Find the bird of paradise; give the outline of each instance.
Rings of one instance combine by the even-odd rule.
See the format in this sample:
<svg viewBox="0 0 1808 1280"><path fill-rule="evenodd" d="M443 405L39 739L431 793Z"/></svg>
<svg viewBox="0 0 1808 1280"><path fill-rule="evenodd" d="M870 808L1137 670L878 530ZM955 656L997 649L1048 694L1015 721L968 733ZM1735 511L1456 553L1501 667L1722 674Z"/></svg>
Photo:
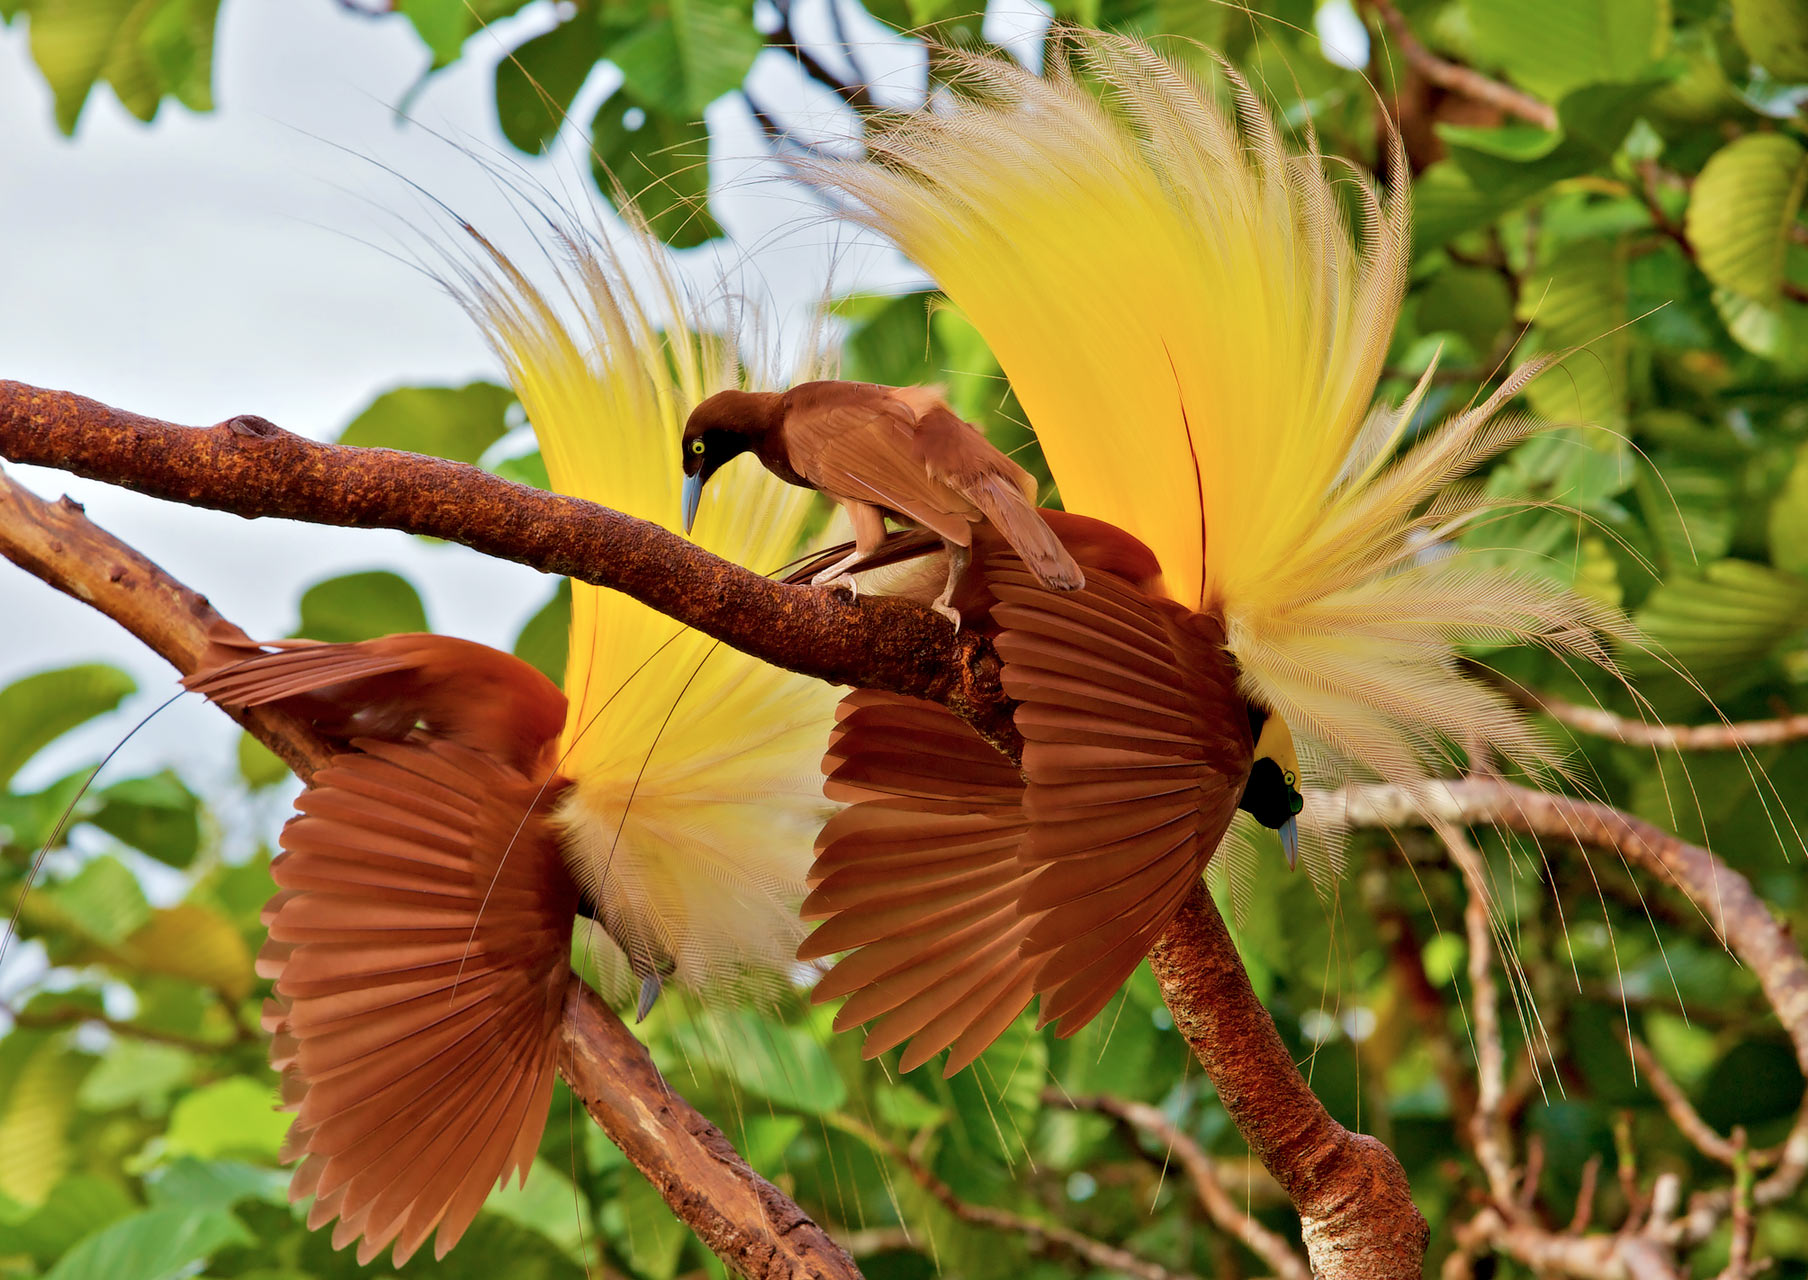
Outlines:
<svg viewBox="0 0 1808 1280"><path fill-rule="evenodd" d="M264 913L271 934L259 962L276 993L265 1013L286 1102L297 1113L284 1156L301 1159L290 1194L314 1197L310 1226L336 1219L335 1247L357 1240L361 1264L391 1246L399 1266L430 1237L443 1257L501 1179L533 1163L555 1077L558 1022L570 980L574 919L585 906L624 955L644 1012L667 981L704 993L782 986L794 963L810 839L828 812L817 767L836 701L832 688L729 651L625 596L575 581L564 691L514 656L446 636L392 636L349 645L230 646L189 684L228 705L283 703L345 746L302 796L272 869L280 890ZM555 221L558 279L543 289L475 231L472 253L446 255L445 281L483 329L537 433L553 488L674 529L680 528L679 435L686 412L709 394L744 381L733 338L713 330L675 279L655 263L650 308L628 290L623 263L598 235ZM694 538L711 551L769 571L798 550L814 499L766 474L751 459L726 473L698 514Z"/></svg>
<svg viewBox="0 0 1808 1280"><path fill-rule="evenodd" d="M989 343L1029 419L1068 509L1116 526L1116 547L1079 555L1088 585L1068 596L1037 591L1006 548L974 559L1025 746L1022 781L976 735L944 712L865 692L844 716L828 765L833 792L855 803L824 830L806 913L825 919L803 954L849 951L818 993L849 996L836 1025L870 1021L869 1054L911 1038L906 1067L951 1044L950 1071L973 1056L1038 994L1042 1021L1069 1035L1099 1011L1167 924L1257 785L1329 779L1353 774L1418 787L1460 754L1543 769L1561 762L1509 700L1463 671L1458 647L1475 639L1540 644L1566 657L1613 668L1609 643L1631 638L1622 616L1549 581L1456 554L1451 538L1491 508L1462 475L1544 425L1502 410L1542 366L1520 368L1483 401L1408 440L1430 375L1398 407L1374 402L1407 277L1410 211L1398 138L1387 137L1389 188L1320 155L1311 136L1295 151L1244 79L1223 64L1217 89L1132 38L1057 29L1051 72L1041 78L1002 58L960 57L955 92L878 129L863 160L806 165L808 178L854 199L860 216L923 267ZM937 734L948 767L897 768L896 741ZM1101 572L1105 557L1142 570Z"/></svg>

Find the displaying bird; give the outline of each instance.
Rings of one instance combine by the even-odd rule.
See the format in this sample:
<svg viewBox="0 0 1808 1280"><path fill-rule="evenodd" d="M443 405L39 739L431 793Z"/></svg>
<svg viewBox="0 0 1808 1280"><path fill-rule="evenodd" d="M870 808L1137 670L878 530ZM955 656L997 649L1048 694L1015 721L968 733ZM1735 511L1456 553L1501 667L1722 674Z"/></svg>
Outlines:
<svg viewBox="0 0 1808 1280"><path fill-rule="evenodd" d="M1041 993L1040 1022L1070 1035L1092 1018L1135 968L1198 877L1238 808L1291 839L1300 805L1297 762L1283 722L1241 698L1219 621L1166 598L1154 554L1127 533L1086 517L1051 510L1048 521L1086 571L1085 588L1063 596L1042 591L1001 538L987 530L975 538L973 569L958 596L971 623L993 637L1005 662L1006 692L1020 701L1016 721L1026 740L1022 770L943 706L875 691L857 691L844 700L825 763L828 795L850 803L822 831L803 915L824 921L799 949L806 961L848 952L816 985L815 1000L850 996L836 1016L837 1030L872 1021L863 1052L870 1057L911 1038L900 1064L907 1071L948 1047L947 1073L963 1068Z"/></svg>
<svg viewBox="0 0 1808 1280"><path fill-rule="evenodd" d="M646 1009L666 982L718 999L786 990L803 930L797 916L812 836L835 806L822 796L816 768L838 694L827 685L746 658L621 595L575 581L563 691L519 658L451 637L403 634L349 644L221 642L216 661L187 683L228 706L276 704L303 716L343 748L312 780L282 836L259 971L275 982L266 1016L286 1104L297 1112L284 1155L301 1159L290 1194L314 1197L310 1225L337 1219L335 1246L357 1240L361 1263L392 1247L399 1266L430 1237L443 1257L502 1177L529 1169L544 1125L579 909L595 917L621 957L598 959L607 994ZM544 293L481 236L468 255L448 254L446 277L497 353L538 437L552 487L673 528L681 522L677 439L686 409L742 377L732 336L708 333L677 284L662 275L663 329L625 290L621 267L598 236L560 223L551 230L565 254L560 278ZM745 464L693 516L700 545L757 567L778 568L797 552L814 499Z"/></svg>
<svg viewBox="0 0 1808 1280"><path fill-rule="evenodd" d="M886 516L920 525L942 537L948 552L947 584L931 606L959 629L961 615L949 603L969 561L974 526L986 521L999 529L1043 587L1068 592L1084 584L1081 569L1049 529L1037 507L1035 480L950 410L937 387L892 387L846 381L813 381L779 392L723 390L696 406L685 425L683 443L687 528L707 481L725 462L748 451L785 482L825 492L846 510L855 531L853 551L814 575L813 585L832 583L857 591L848 569L880 548L886 537Z"/></svg>
<svg viewBox="0 0 1808 1280"><path fill-rule="evenodd" d="M1453 760L1489 758L1540 771L1562 765L1513 704L1464 673L1458 650L1467 641L1528 642L1611 669L1610 640L1631 638L1624 617L1557 584L1465 556L1453 538L1491 506L1480 488L1455 481L1542 425L1499 412L1543 366L1521 367L1483 401L1410 437L1431 373L1398 406L1372 405L1405 284L1410 239L1406 188L1378 191L1362 174L1329 169L1309 134L1296 152L1243 79L1222 63L1215 86L1129 38L1056 28L1044 77L1003 58L959 54L951 92L876 129L863 159L799 165L924 268L990 345L1033 427L1068 510L1099 518L1153 551L1163 586L1086 566L1086 587L1066 596L1040 591L1009 555L980 555L977 572L996 601L987 614L1024 743L1021 786L1007 760L944 712L868 692L848 700L827 762L830 794L853 803L824 828L805 912L824 920L802 954L847 953L818 991L848 997L838 1023L873 1021L869 1052L914 1036L908 1066L951 1044L950 1070L971 1059L1036 994L1042 1021L1069 1035L1101 1008L1170 920L1244 798L1263 823L1286 826L1297 793L1293 735L1316 782L1368 776L1416 790ZM1334 861L1335 834L1322 814L1306 833L1312 867ZM1406 174L1397 139L1388 135L1388 173Z"/></svg>

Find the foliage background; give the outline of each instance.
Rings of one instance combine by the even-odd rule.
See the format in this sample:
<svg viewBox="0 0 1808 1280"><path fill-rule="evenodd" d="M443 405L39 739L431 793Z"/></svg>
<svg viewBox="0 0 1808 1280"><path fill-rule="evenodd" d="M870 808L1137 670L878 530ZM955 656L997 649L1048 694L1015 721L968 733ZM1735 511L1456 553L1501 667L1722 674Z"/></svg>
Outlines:
<svg viewBox="0 0 1808 1280"><path fill-rule="evenodd" d="M1675 723L1768 717L1798 702L1808 671L1808 274L1801 105L1808 100L1808 13L1789 0L1456 0L1398 6L1420 42L1524 95L1518 114L1426 82L1374 10L1370 64L1408 138L1417 216L1413 283L1383 392L1396 397L1441 354L1428 419L1463 401L1530 350L1577 351L1528 395L1545 416L1600 425L1532 442L1491 469L1491 489L1538 503L1476 535L1497 553L1623 604L1700 682L1651 666L1636 673L1660 716ZM0 1276L153 1280L187 1274L323 1280L361 1270L289 1209L275 1158L283 1129L257 1025L259 908L271 889L258 794L285 776L248 741L240 753L243 792L201 800L180 769L99 781L53 834L88 770L0 795L0 892L48 963L4 988L11 1028L0 1040ZM1182 1273L1250 1275L1257 1261L1207 1223L1158 1144L1052 1100L1100 1095L1153 1102L1223 1163L1232 1192L1277 1231L1293 1219L1196 1074L1145 971L1117 1007L1069 1043L1018 1027L957 1080L870 1065L801 1003L772 1017L705 1015L670 1000L643 1027L661 1068L766 1172L847 1239L872 1277L1084 1275L1031 1234L966 1222L911 1172L929 1173L955 1200L1075 1227ZM1567 1223L1591 1158L1605 1166L1595 1219L1611 1225L1662 1171L1704 1186L1725 1175L1678 1135L1621 1039L1630 1029L1722 1133L1741 1125L1758 1148L1779 1139L1801 1102L1804 1082L1775 1019L1693 910L1609 860L1481 836L1515 955L1510 1123L1517 1139L1543 1148L1537 1210ZM1362 843L1329 902L1273 863L1236 923L1249 973L1327 1106L1398 1153L1433 1230L1433 1266L1484 1188L1462 1125L1475 1102L1460 881L1431 841L1405 836ZM789 8L721 0L566 4L496 72L494 103L503 134L525 153L543 149L600 61L622 78L588 124L599 157L658 212L654 227L677 248L713 238L703 108L733 97L782 153L854 132L858 117L816 100L794 120L742 88L757 54L792 46ZM528 1188L500 1194L446 1261L416 1260L411 1274L670 1277L720 1271L562 1092ZM1808 925L1796 824L1808 824L1808 745L1689 758L1578 737L1575 750L1593 788L1621 807L1710 844L1803 934ZM26 26L61 129L76 136L90 94L107 90L138 116L211 109L216 0L0 0L0 17ZM1060 16L1211 41L1264 84L1292 126L1311 120L1327 152L1376 163L1377 100L1360 74L1320 54L1309 0L1277 0L1253 14L1187 0L1081 0ZM845 372L890 383L946 379L958 409L1012 450L1029 440L985 346L957 315L907 293L845 300ZM345 427L345 440L421 449L534 477L499 386L397 388ZM0 690L0 786L62 734L115 707L133 686L122 671L90 665L44 672ZM320 583L297 601L295 633L338 640L431 623L405 578L370 572ZM370 21L412 24L433 70L454 65L511 0L401 0ZM1476 660L1534 690L1638 714L1621 694L1525 652L1492 652ZM980 23L941 0L870 0L871 18L952 41L980 39ZM1757 1249L1784 1276L1808 1275L1808 1208L1788 1203L1762 1215ZM868 103L855 50L807 46L798 66L824 93ZM519 651L549 670L563 662L558 595L522 631ZM1700 1275L1725 1262L1724 1232L1690 1261ZM1549 1047L1529 1066L1525 1027Z"/></svg>

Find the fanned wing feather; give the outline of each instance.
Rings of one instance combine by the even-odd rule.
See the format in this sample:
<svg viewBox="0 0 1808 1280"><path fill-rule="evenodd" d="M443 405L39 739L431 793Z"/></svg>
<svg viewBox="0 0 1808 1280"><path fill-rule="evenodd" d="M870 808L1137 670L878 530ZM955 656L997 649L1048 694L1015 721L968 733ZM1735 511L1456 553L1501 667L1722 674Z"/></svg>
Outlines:
<svg viewBox="0 0 1808 1280"><path fill-rule="evenodd" d="M836 1029L871 1021L863 1053L869 1057L910 1039L901 1066L909 1071L946 1047L952 1049L944 1071L950 1075L978 1055L1030 1003L1034 963L1019 952L1031 919L1020 914L1017 896L1026 875L1016 856L1027 826L1021 807L1023 784L1011 762L944 707L869 690L846 697L824 766L831 792L853 802L823 828L803 915L824 921L802 945L801 960L852 950L818 983L817 1001L853 993L836 1018Z"/></svg>
<svg viewBox="0 0 1808 1280"><path fill-rule="evenodd" d="M360 1238L359 1260L366 1263L393 1243L398 1266L435 1233L438 1257L458 1239L499 1179L532 1164L555 1076L557 1024L569 978L569 938L578 900L548 818L552 789L483 753L449 742L361 742L317 774L282 836L283 852L271 866L281 890L265 911L270 937L260 956L260 972L275 979L275 998L264 1011L287 1104L298 1112L284 1154L303 1159L290 1191L294 1198L316 1195L310 1226L338 1218L335 1246Z"/></svg>
<svg viewBox="0 0 1808 1280"><path fill-rule="evenodd" d="M1019 857L1032 874L1021 890L1025 955L1036 959L1041 1022L1058 1022L1057 1034L1071 1035L1093 1017L1139 963L1205 867L1234 813L1252 762L1248 716L1216 623L1102 573L1089 574L1086 589L1072 594L1049 593L1006 557L984 567L999 604L994 611L1006 693L1020 701L1016 722L1024 737L1025 810L1032 822ZM1109 652L1133 657L1129 666L1100 660L1098 635Z"/></svg>

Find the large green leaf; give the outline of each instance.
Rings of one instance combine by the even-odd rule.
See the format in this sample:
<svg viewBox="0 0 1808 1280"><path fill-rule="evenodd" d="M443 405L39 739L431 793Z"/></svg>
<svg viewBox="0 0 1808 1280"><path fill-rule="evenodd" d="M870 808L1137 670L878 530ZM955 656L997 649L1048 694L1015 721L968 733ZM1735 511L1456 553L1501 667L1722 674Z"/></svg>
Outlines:
<svg viewBox="0 0 1808 1280"><path fill-rule="evenodd" d="M579 9L569 21L523 42L496 65L495 94L499 125L513 146L531 154L542 154L565 123L569 108L603 52L602 30L592 13Z"/></svg>
<svg viewBox="0 0 1808 1280"><path fill-rule="evenodd" d="M1808 183L1808 149L1783 134L1767 133L1743 136L1719 150L1709 160L1694 185L1687 213L1687 234L1703 271L1714 284L1765 305L1778 301L1782 285L1789 239Z"/></svg>
<svg viewBox="0 0 1808 1280"><path fill-rule="evenodd" d="M278 1100L272 1089L251 1078L232 1077L200 1089L179 1100L172 1112L165 1148L172 1155L187 1155L206 1160L229 1156L260 1158L274 1162L293 1117L276 1109Z"/></svg>
<svg viewBox="0 0 1808 1280"><path fill-rule="evenodd" d="M700 121L704 108L715 99L738 88L763 44L752 22L751 5L744 0L667 0L625 37L614 42L607 52L621 70L627 95L651 114L668 116L684 124Z"/></svg>
<svg viewBox="0 0 1808 1280"><path fill-rule="evenodd" d="M132 1212L136 1206L119 1181L76 1172L62 1179L39 1207L28 1216L15 1222L0 1222L0 1256L29 1255L41 1266L48 1266L82 1238Z"/></svg>
<svg viewBox="0 0 1808 1280"><path fill-rule="evenodd" d="M613 1229L610 1234L637 1276L652 1280L672 1280L690 1235L688 1229L676 1219L655 1188L644 1179L634 1178L627 1181L606 1220Z"/></svg>
<svg viewBox="0 0 1808 1280"><path fill-rule="evenodd" d="M253 957L240 931L222 913L198 903L186 902L160 910L114 949L119 961L132 969L183 978L238 1000L249 995L255 980Z"/></svg>
<svg viewBox="0 0 1808 1280"><path fill-rule="evenodd" d="M674 1032L673 1040L688 1057L712 1064L751 1093L778 1106L810 1114L824 1114L841 1108L848 1093L827 1052L808 1028L790 1026L743 1011L711 1012L690 1020Z"/></svg>
<svg viewBox="0 0 1808 1280"><path fill-rule="evenodd" d="M1783 641L1808 624L1808 580L1747 561L1728 559L1711 564L1702 574L1674 578L1655 589L1638 612L1635 621L1660 654L1666 654L1703 682L1710 682L1744 668L1749 676ZM1636 659L1628 664L1635 670L1652 671L1656 665L1648 659Z"/></svg>
<svg viewBox="0 0 1808 1280"><path fill-rule="evenodd" d="M1800 82L1808 81L1808 9L1798 0L1732 0L1734 32L1753 60L1778 79Z"/></svg>
<svg viewBox="0 0 1808 1280"><path fill-rule="evenodd" d="M41 1206L69 1168L72 1156L68 1134L82 1077L93 1059L77 1059L64 1051L62 1037L14 1032L0 1043L0 1194L26 1206Z"/></svg>
<svg viewBox="0 0 1808 1280"><path fill-rule="evenodd" d="M44 747L63 734L111 710L137 689L134 680L124 672L109 665L87 664L40 672L20 679L0 691L0 787L9 782L16 772Z"/></svg>
<svg viewBox="0 0 1808 1280"><path fill-rule="evenodd" d="M197 1056L187 1050L171 1045L122 1037L115 1041L84 1081L78 1099L83 1108L90 1111L106 1111L130 1107L149 1117L167 1114L169 1095L192 1080L197 1070Z"/></svg>
<svg viewBox="0 0 1808 1280"><path fill-rule="evenodd" d="M171 93L196 110L211 109L211 57L218 0L32 0L30 29L32 54L53 93L57 123L65 133L72 133L91 88L102 79L109 83L124 106L141 120L151 120L164 93Z"/></svg>
<svg viewBox="0 0 1808 1280"><path fill-rule="evenodd" d="M534 666L554 682L562 685L566 666L571 609L571 598L569 580L561 580L550 600L525 623L513 648L514 655Z"/></svg>
<svg viewBox="0 0 1808 1280"><path fill-rule="evenodd" d="M371 571L327 579L308 588L301 598L298 635L325 642L349 642L397 633L429 630L424 607L414 587L397 574L385 571Z"/></svg>
<svg viewBox="0 0 1808 1280"><path fill-rule="evenodd" d="M1808 577L1808 444L1797 448L1794 464L1783 487L1774 500L1769 511L1768 530L1771 562L1775 567Z"/></svg>
<svg viewBox="0 0 1808 1280"><path fill-rule="evenodd" d="M147 1210L116 1221L81 1242L57 1263L45 1280L170 1280L187 1273L224 1246L254 1243L251 1235L233 1214L218 1208L167 1207Z"/></svg>
<svg viewBox="0 0 1808 1280"><path fill-rule="evenodd" d="M625 86L600 107L591 125L598 184L615 199L617 182L641 211L654 235L675 248L690 247L723 234L707 206L709 133L702 121L643 104Z"/></svg>
<svg viewBox="0 0 1808 1280"><path fill-rule="evenodd" d="M165 770L157 774L116 783L104 789L97 798L99 807L87 820L128 845L168 865L185 868L193 861L200 843L199 801L173 771Z"/></svg>
<svg viewBox="0 0 1808 1280"><path fill-rule="evenodd" d="M45 906L85 938L106 948L122 941L150 919L152 910L135 875L121 862L109 855L90 858L71 879L39 891Z"/></svg>
<svg viewBox="0 0 1808 1280"><path fill-rule="evenodd" d="M1527 397L1540 415L1554 422L1574 423L1620 431L1626 421L1627 379L1632 337L1625 327L1627 290L1625 260L1621 246L1615 242L1579 241L1564 247L1520 293L1521 318L1532 322L1546 352L1577 350L1527 388Z"/></svg>
<svg viewBox="0 0 1808 1280"><path fill-rule="evenodd" d="M475 381L460 387L401 387L380 395L341 432L339 444L398 449L473 463L508 430L507 413L514 400L511 390L488 381Z"/></svg>
<svg viewBox="0 0 1808 1280"><path fill-rule="evenodd" d="M1636 80L1667 49L1670 35L1670 0L1467 0L1477 60L1503 67L1516 83L1552 101L1583 85Z"/></svg>

